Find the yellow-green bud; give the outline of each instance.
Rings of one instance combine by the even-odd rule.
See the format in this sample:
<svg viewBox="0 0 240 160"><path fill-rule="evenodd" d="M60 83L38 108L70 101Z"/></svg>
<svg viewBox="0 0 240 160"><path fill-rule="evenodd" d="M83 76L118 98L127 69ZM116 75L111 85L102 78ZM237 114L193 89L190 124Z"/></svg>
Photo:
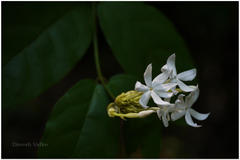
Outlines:
<svg viewBox="0 0 240 160"><path fill-rule="evenodd" d="M125 120L125 118L143 118L155 112L160 108L155 107L147 108L149 109L144 109L139 103L139 101L143 93L136 91L132 90L125 93L122 93L118 96L116 98L114 102L115 103L110 103L107 108L107 110L109 117L113 117L117 116Z"/></svg>
<svg viewBox="0 0 240 160"><path fill-rule="evenodd" d="M111 117L115 117L115 114L113 113L116 113L115 104L114 103L110 103L107 108L108 116Z"/></svg>
<svg viewBox="0 0 240 160"><path fill-rule="evenodd" d="M139 105L139 101L143 93L141 92L136 91L132 90L130 91L129 91L125 93L123 93L116 97L115 102L115 103L119 108L121 113L137 113L143 110L144 110L140 104Z"/></svg>

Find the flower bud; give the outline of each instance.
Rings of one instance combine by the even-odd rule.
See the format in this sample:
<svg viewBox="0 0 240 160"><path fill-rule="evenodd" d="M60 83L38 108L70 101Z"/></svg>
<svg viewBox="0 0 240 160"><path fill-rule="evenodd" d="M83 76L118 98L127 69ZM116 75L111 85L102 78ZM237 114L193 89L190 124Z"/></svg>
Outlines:
<svg viewBox="0 0 240 160"><path fill-rule="evenodd" d="M139 105L139 101L142 95L142 92L140 92L132 90L125 93L122 93L118 96L116 98L114 102L115 103L110 103L107 108L107 112L109 117L113 117L117 116L125 120L125 118L143 118L155 112L156 108L152 107L146 110L147 109L142 108L140 104Z"/></svg>
<svg viewBox="0 0 240 160"><path fill-rule="evenodd" d="M132 90L133 91L129 91L125 93L121 93L120 95L116 97L115 102L115 103L118 107L120 110L120 112L125 113L137 113L143 110L144 110L139 103L140 97L141 99L142 92L140 92Z"/></svg>

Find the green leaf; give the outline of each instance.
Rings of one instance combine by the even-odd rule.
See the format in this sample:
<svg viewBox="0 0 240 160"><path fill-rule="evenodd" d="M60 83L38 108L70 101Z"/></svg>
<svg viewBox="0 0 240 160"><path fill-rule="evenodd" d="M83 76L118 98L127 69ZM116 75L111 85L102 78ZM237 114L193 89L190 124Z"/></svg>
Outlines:
<svg viewBox="0 0 240 160"><path fill-rule="evenodd" d="M75 151L75 155L72 157L85 158L116 158L119 151L120 141L119 131L120 127L120 123L119 119L115 119L108 117L106 108L109 103L109 99L108 99L103 87L98 85L95 90L89 109L88 113L77 144Z"/></svg>
<svg viewBox="0 0 240 160"><path fill-rule="evenodd" d="M63 3L54 4L54 5L47 2L36 2L35 5L28 3L20 3L22 4L14 3L4 3L2 12L4 16L2 26L3 29L2 34L2 65L4 66L8 61L22 50L27 46L34 40L45 30L58 19L59 19L68 12L76 6L76 2L75 4L69 3L67 5ZM14 12L14 14L11 13Z"/></svg>
<svg viewBox="0 0 240 160"><path fill-rule="evenodd" d="M54 109L47 123L45 130L44 135L41 142L48 145L47 147L39 147L39 157L46 158L109 158L116 157L118 153L119 147L119 120L115 119L109 118L107 114L106 108L109 103L109 100L102 86L98 85L93 81L89 80L82 80L71 89L59 100Z"/></svg>
<svg viewBox="0 0 240 160"><path fill-rule="evenodd" d="M92 95L96 86L96 82L89 80L81 80L73 87L56 103L48 121L46 125L44 134L41 141L42 143L47 144L47 147L39 147L39 156L48 158L52 157L56 157L61 158L68 157L73 154L79 136L81 132L81 129L84 124L86 115L90 104L92 99Z"/></svg>
<svg viewBox="0 0 240 160"><path fill-rule="evenodd" d="M126 92L130 90L134 90L135 84L137 80L137 78L131 75L123 74L119 74L114 76L109 80L108 86L113 94L117 97L117 96L123 92Z"/></svg>
<svg viewBox="0 0 240 160"><path fill-rule="evenodd" d="M106 39L112 50L116 58L126 72L140 77L143 73L146 67L149 63L153 63L153 68L154 66L159 74L160 67L166 63L166 58L172 54L172 53L176 53L177 57L177 66L179 70L186 69L190 69L193 65L191 57L182 38L176 30L173 24L158 10L151 6L140 3L129 3L117 2L111 3L108 2L99 4L98 9L98 13L100 24Z"/></svg>
<svg viewBox="0 0 240 160"><path fill-rule="evenodd" d="M85 5L77 9L79 10L74 10L58 21L39 36L31 45L27 47L21 52L10 60L3 69L3 107L11 106L15 106L23 103L36 97L48 88L61 79L70 71L85 53L91 42L91 6Z"/></svg>

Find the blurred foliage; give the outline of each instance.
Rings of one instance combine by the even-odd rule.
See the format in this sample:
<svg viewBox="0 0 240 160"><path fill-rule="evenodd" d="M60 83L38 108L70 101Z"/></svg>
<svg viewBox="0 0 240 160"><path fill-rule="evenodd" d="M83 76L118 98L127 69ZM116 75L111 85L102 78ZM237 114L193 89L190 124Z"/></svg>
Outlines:
<svg viewBox="0 0 240 160"><path fill-rule="evenodd" d="M65 76L74 66L77 62L84 54L89 46L91 41L91 13L90 6L83 6L83 7L73 11L64 17L44 32L29 46L10 60L3 68L3 107L15 106L35 98L48 88Z"/></svg>
<svg viewBox="0 0 240 160"><path fill-rule="evenodd" d="M37 4L34 2L23 3L19 2L13 3L3 3L2 8L4 15L2 19L3 27L4 32L2 34L3 42L2 40L3 46L2 62L3 66L24 48L32 43L36 38L38 36L43 32L51 25L52 25L60 18L67 14L72 10L78 7L72 3L66 3L58 2L60 3L46 2L42 2ZM22 8L24 8L24 13L22 9ZM86 5L82 3L81 5Z"/></svg>
<svg viewBox="0 0 240 160"><path fill-rule="evenodd" d="M92 80L81 80L63 96L55 106L53 111L46 126L46 129L43 137L41 142L48 144L48 147L44 147L39 149L39 153L40 157L49 158L66 158L70 157L75 158L111 158L116 157L118 153L119 141L119 129L120 128L116 127L119 122L118 118L113 120L107 116L106 107L108 105L109 101L108 97L105 92L102 86L98 85ZM104 143L108 144L103 147Z"/></svg>
<svg viewBox="0 0 240 160"><path fill-rule="evenodd" d="M39 153L40 157L59 158L63 158L71 156L74 152L77 141L81 132L81 128L83 127L85 118L92 99L92 95L96 86L96 82L92 80L81 80L64 95L58 102L54 107L52 112L46 125L45 132L41 141L49 145L47 148L39 148Z"/></svg>
<svg viewBox="0 0 240 160"><path fill-rule="evenodd" d="M102 86L98 85L95 89L89 109L84 125L75 150L75 154L72 156L73 158L77 157L82 158L114 158L118 156L119 149L120 145L119 136L120 132L119 131L119 119L112 119L107 115L106 108L110 101Z"/></svg>
<svg viewBox="0 0 240 160"><path fill-rule="evenodd" d="M110 101L102 86L97 84L94 80L80 80L77 84L72 87L56 104L49 118L41 141L49 145L48 147L40 148L38 153L40 157L49 158L114 158L119 157L120 147L126 151L126 157L130 157L139 151L142 158L158 158L161 148L161 130L162 122L158 120L157 116L152 116L142 119L129 119L123 123L123 134L120 130L120 120L107 117L106 107ZM118 3L100 2L97 9L99 23L105 37L113 53L121 66L127 74L115 75L110 79L107 85L115 96L123 92L134 89L135 80L142 80L146 65L153 62L154 74L159 73L161 66L165 63L168 56L174 52L178 55L176 63L177 67L181 70L190 69L194 66L191 57L183 40L176 30L172 23L159 11L153 7L142 3ZM92 33L92 9L90 4L85 4L80 7L71 11L61 18L54 24L45 31L41 33L37 39L22 51L12 58L5 58L6 64L3 68L3 107L12 107L22 103L25 103L35 98L64 77L76 64L82 57L90 46ZM124 144L120 139L120 134L124 135Z"/></svg>
<svg viewBox="0 0 240 160"><path fill-rule="evenodd" d="M141 77L146 67L149 63L153 63L154 73L159 73L161 67L166 63L166 59L173 53L182 56L177 56L176 66L182 70L191 69L193 66L192 59L189 53L183 40L171 22L159 11L153 7L146 5L142 3L111 3L108 2L104 3L100 3L98 8L99 18L100 25L103 31L107 41L113 52L116 58L126 72L127 73Z"/></svg>

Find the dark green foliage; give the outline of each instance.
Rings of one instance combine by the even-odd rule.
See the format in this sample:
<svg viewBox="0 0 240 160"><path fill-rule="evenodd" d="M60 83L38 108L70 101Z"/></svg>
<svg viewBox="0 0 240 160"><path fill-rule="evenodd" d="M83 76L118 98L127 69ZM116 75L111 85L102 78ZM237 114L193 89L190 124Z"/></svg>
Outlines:
<svg viewBox="0 0 240 160"><path fill-rule="evenodd" d="M75 153L72 157L75 158L77 157L82 158L114 158L118 156L119 149L120 145L119 144L120 140L119 133L120 135L119 128L120 130L119 123L119 119L113 119L107 116L106 107L110 102L102 86L98 85L95 89L91 102L88 113L87 113L84 125L82 128L81 133L79 137L78 142L76 146Z"/></svg>
<svg viewBox="0 0 240 160"><path fill-rule="evenodd" d="M90 6L85 6L71 12L58 21L43 33L29 46L10 60L3 68L3 107L14 106L23 103L36 97L48 88L61 79L69 72L84 54L89 46L91 41L91 10Z"/></svg>
<svg viewBox="0 0 240 160"><path fill-rule="evenodd" d="M112 119L107 116L106 107L110 101L109 100L102 86L98 85L92 80L81 80L63 96L55 106L45 128L45 132L42 139L43 144L44 143L49 145L46 147L39 148L39 156L47 158L65 158L69 157L76 158L113 158L117 156L119 148L119 119Z"/></svg>
<svg viewBox="0 0 240 160"><path fill-rule="evenodd" d="M92 100L92 95L94 92L96 86L96 82L89 80L81 80L73 87L58 101L53 110L46 125L44 134L41 141L44 143L48 144L48 146L39 148L39 157L55 158L59 158L70 157L74 152L82 128L85 122L86 115Z"/></svg>
<svg viewBox="0 0 240 160"><path fill-rule="evenodd" d="M123 74L119 74L114 76L110 79L110 80L108 84L108 86L111 90L114 95L117 96L123 92L126 92L130 90L134 90L134 86L137 80L137 78L135 76Z"/></svg>
<svg viewBox="0 0 240 160"><path fill-rule="evenodd" d="M98 11L100 24L105 36L108 43L112 49L113 53L118 61L126 72L137 76L141 77L146 67L149 63L153 63L153 68L159 69L154 72L159 73L161 66L166 63L167 57L173 53L176 53L182 56L177 56L177 65L180 70L187 69L191 69L192 65L191 58L183 40L176 30L174 26L161 12L154 8L150 6L139 3L111 3L107 2L99 4Z"/></svg>

